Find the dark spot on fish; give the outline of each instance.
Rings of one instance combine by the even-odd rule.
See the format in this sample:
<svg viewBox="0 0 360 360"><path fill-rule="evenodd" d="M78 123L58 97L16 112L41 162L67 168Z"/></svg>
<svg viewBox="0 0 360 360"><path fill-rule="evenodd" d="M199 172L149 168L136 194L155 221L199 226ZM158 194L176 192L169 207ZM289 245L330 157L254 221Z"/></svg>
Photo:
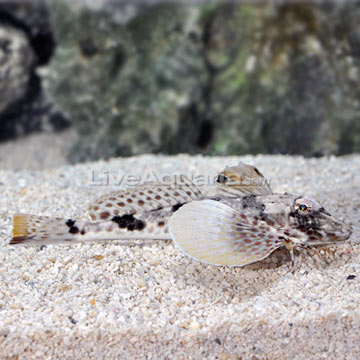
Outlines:
<svg viewBox="0 0 360 360"><path fill-rule="evenodd" d="M111 214L107 211L100 213L100 218L103 219L107 219L110 215Z"/></svg>
<svg viewBox="0 0 360 360"><path fill-rule="evenodd" d="M108 207L112 207L112 203L108 203L104 206Z"/></svg>
<svg viewBox="0 0 360 360"><path fill-rule="evenodd" d="M77 321L70 316L68 318L71 323L75 325L76 323L77 325Z"/></svg>
<svg viewBox="0 0 360 360"><path fill-rule="evenodd" d="M70 226L69 233L74 234L80 233L79 232L79 228L76 226L72 226L71 228Z"/></svg>
<svg viewBox="0 0 360 360"><path fill-rule="evenodd" d="M218 183L225 184L228 179L227 177L221 174L219 174L216 181Z"/></svg>
<svg viewBox="0 0 360 360"><path fill-rule="evenodd" d="M66 225L70 228L73 227L76 221L71 219L69 219L66 221Z"/></svg>
<svg viewBox="0 0 360 360"><path fill-rule="evenodd" d="M244 209L248 208L252 208L260 210L260 214L262 214L263 213L265 209L265 205L258 202L257 203L256 196L252 194L253 195L249 195L242 198L242 205Z"/></svg>
<svg viewBox="0 0 360 360"><path fill-rule="evenodd" d="M156 195L155 198L156 200L160 200L161 198L161 196L160 195Z"/></svg>
<svg viewBox="0 0 360 360"><path fill-rule="evenodd" d="M172 206L171 210L172 212L176 212L178 209L184 205L184 203L179 203L177 204L173 206Z"/></svg>
<svg viewBox="0 0 360 360"><path fill-rule="evenodd" d="M132 199L128 198L130 199L127 199L128 204L129 203L132 203L133 202Z"/></svg>
<svg viewBox="0 0 360 360"><path fill-rule="evenodd" d="M136 198L136 194L132 194L131 196L132 198Z"/></svg>
<svg viewBox="0 0 360 360"><path fill-rule="evenodd" d="M117 206L123 207L126 205L122 202L120 202L116 204L119 205Z"/></svg>
<svg viewBox="0 0 360 360"><path fill-rule="evenodd" d="M219 345L221 345L221 340L218 338L217 338L213 341L215 342Z"/></svg>
<svg viewBox="0 0 360 360"><path fill-rule="evenodd" d="M322 212L323 213L325 212L325 210L322 211L318 210L320 211L311 210L311 212L307 214L305 214L301 213L297 210L290 212L289 216L294 217L297 221L297 228L299 228L309 230L319 230L320 226L319 219L323 218Z"/></svg>
<svg viewBox="0 0 360 360"><path fill-rule="evenodd" d="M259 170L255 167L254 166L254 171L255 171L257 175L262 176L262 175Z"/></svg>
<svg viewBox="0 0 360 360"><path fill-rule="evenodd" d="M141 207L142 206L145 204L143 200L139 200L138 203Z"/></svg>
<svg viewBox="0 0 360 360"><path fill-rule="evenodd" d="M159 221L158 224L159 227L163 227L165 224L165 222L163 221Z"/></svg>
<svg viewBox="0 0 360 360"><path fill-rule="evenodd" d="M141 230L145 228L146 224L144 221L137 219L131 214L125 214L127 215L119 216L113 216L112 221L116 223L119 227L119 228L126 229L130 231L137 230Z"/></svg>
<svg viewBox="0 0 360 360"><path fill-rule="evenodd" d="M356 278L356 275L348 275L346 279L347 280L352 280Z"/></svg>
<svg viewBox="0 0 360 360"><path fill-rule="evenodd" d="M85 229L82 229L80 233L81 235L85 235L86 232Z"/></svg>

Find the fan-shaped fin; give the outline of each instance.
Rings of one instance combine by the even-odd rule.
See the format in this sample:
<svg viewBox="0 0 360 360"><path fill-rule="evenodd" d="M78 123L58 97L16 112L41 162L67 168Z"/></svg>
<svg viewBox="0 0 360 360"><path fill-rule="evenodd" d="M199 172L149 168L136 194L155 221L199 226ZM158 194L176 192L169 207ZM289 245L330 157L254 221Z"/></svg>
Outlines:
<svg viewBox="0 0 360 360"><path fill-rule="evenodd" d="M283 245L276 232L276 229L260 221L254 227L253 220L220 202L211 200L204 200L200 201L194 201L181 207L170 219L170 233L172 238L175 243L184 253L193 258L200 261L212 264L220 265L241 266L258 261L266 257L277 248Z"/></svg>

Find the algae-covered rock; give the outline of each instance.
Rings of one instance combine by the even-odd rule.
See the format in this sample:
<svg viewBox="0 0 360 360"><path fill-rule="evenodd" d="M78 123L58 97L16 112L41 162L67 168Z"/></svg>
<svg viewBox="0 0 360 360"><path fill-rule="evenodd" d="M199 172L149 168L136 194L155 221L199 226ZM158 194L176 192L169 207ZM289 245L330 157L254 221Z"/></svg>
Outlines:
<svg viewBox="0 0 360 360"><path fill-rule="evenodd" d="M359 148L358 108L360 35L357 24L360 15L358 6L353 4L307 4L257 5L217 2L194 5L169 4L141 5L105 3L95 9L82 5L59 1L50 5L57 46L56 53L45 77L46 86L57 104L69 114L80 136L68 158L75 161L151 152L175 153L180 152L219 154L272 153L303 154L307 156L352 152Z"/></svg>

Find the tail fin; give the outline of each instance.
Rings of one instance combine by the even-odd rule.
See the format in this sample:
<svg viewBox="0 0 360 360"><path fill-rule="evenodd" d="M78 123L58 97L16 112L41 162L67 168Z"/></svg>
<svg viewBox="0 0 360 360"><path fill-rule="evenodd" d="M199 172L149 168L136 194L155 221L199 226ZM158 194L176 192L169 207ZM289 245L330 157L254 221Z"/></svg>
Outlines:
<svg viewBox="0 0 360 360"><path fill-rule="evenodd" d="M57 244L74 240L74 235L69 230L69 225L67 225L67 220L59 218L53 218L45 216L40 216L25 214L15 214L13 218L13 237L9 245L20 245L25 246L32 245Z"/></svg>

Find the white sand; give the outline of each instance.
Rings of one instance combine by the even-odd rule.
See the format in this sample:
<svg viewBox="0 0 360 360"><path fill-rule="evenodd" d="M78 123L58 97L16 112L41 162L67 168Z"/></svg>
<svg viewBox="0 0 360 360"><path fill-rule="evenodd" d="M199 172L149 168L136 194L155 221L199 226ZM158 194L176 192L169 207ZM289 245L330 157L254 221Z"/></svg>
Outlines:
<svg viewBox="0 0 360 360"><path fill-rule="evenodd" d="M214 174L226 164L235 164L239 159L256 165L271 181L274 190L282 192L312 193L322 200L327 210L360 229L360 155L341 158L304 159L300 157L273 156L213 158L179 156L175 157L145 156L79 165L41 171L0 171L0 358L19 359L215 359L360 359L360 246L343 244L327 255L330 265L317 270L310 259L303 260L301 267L294 275L288 272L285 252L281 251L262 262L242 268L225 268L202 264L185 257L169 242L152 241L133 244L116 242L68 246L49 246L45 248L12 248L7 245L11 235L13 212L21 212L68 217L82 216L89 202L101 193L109 191L110 187L90 186L92 171L115 171L137 175L152 170L159 174L178 172L201 174L205 173ZM360 237L358 232L351 239L356 242ZM355 275L355 279L347 280L348 275Z"/></svg>

